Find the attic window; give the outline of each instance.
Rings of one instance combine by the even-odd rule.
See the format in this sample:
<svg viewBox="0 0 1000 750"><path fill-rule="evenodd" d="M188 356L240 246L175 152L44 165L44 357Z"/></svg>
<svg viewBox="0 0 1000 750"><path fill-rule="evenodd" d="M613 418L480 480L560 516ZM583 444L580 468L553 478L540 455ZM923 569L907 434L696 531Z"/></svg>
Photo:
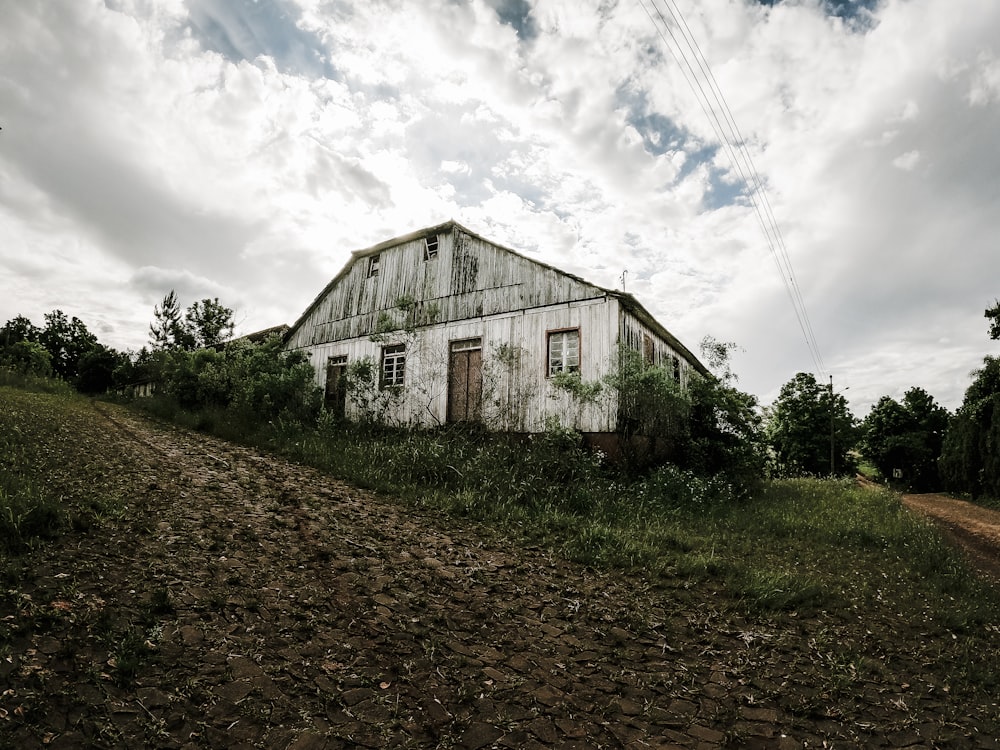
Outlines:
<svg viewBox="0 0 1000 750"><path fill-rule="evenodd" d="M369 256L368 273L368 278L376 277L379 273L380 259L380 254Z"/></svg>
<svg viewBox="0 0 1000 750"><path fill-rule="evenodd" d="M580 368L580 340L579 329L560 330L548 333L548 375L579 372Z"/></svg>
<svg viewBox="0 0 1000 750"><path fill-rule="evenodd" d="M424 253L424 260L426 261L436 259L438 254L439 239L437 235L432 235L425 238Z"/></svg>

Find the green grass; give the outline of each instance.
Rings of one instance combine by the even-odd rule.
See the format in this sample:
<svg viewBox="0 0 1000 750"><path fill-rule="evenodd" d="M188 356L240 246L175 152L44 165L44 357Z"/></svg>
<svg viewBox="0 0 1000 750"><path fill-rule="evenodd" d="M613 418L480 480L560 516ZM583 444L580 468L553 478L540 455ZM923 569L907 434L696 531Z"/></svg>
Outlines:
<svg viewBox="0 0 1000 750"><path fill-rule="evenodd" d="M551 547L572 560L596 567L624 569L689 584L714 580L734 604L750 613L809 612L862 605L891 593L915 608L942 596L955 597L954 605L936 610L932 616L943 627L972 628L1000 615L996 592L981 582L931 524L907 512L896 495L886 490L858 487L853 481L804 479L768 482L752 501L737 501L738 494L721 482L668 467L638 479L626 480L580 449L567 433L546 434L525 442L497 436L445 430L428 432L371 432L348 426L317 431L285 426L267 436L266 445L273 450L366 487L393 494L420 508L484 522L499 532Z"/></svg>
<svg viewBox="0 0 1000 750"><path fill-rule="evenodd" d="M60 387L23 389L0 385L0 507L0 562L16 557L72 528L85 530L98 518L119 512L122 504L115 491L105 466L93 454L95 444L93 407L88 400Z"/></svg>

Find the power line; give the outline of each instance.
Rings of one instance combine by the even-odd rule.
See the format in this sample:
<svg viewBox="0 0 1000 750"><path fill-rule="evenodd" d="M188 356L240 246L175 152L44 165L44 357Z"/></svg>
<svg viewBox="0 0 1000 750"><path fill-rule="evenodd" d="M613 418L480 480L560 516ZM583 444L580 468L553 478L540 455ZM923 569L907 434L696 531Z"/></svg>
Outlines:
<svg viewBox="0 0 1000 750"><path fill-rule="evenodd" d="M743 184L791 303L814 365L819 374L825 374L826 370L785 243L752 158L730 108L691 30L673 0L638 0L662 41L677 64L687 84L694 94L735 170Z"/></svg>

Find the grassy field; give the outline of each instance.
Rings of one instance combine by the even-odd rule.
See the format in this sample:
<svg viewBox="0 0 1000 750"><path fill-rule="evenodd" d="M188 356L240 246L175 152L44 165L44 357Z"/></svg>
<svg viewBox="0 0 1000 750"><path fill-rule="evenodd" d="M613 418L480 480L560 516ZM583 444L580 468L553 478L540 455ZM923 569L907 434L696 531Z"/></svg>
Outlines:
<svg viewBox="0 0 1000 750"><path fill-rule="evenodd" d="M41 386L36 392L1 385L3 409L0 419L0 511L0 562L16 560L21 554L67 530L85 530L103 517L120 514L124 500L103 481L108 476L108 468L91 460L77 427L93 421L94 413L90 402L69 390L40 381Z"/></svg>
<svg viewBox="0 0 1000 750"><path fill-rule="evenodd" d="M752 500L735 501L728 487L667 467L642 478L627 480L602 468L595 458L578 449L567 434L548 434L526 444L483 435L476 441L461 433L373 434L331 431L279 433L269 441L273 450L368 487L394 494L420 507L481 520L508 535L547 545L573 560L594 566L623 569L721 586L734 605L755 613L812 611L875 606L890 600L903 617L928 618L944 629L976 629L996 622L1000 613L998 591L981 581L929 522L908 512L893 492L860 487L852 481L804 479L766 482Z"/></svg>

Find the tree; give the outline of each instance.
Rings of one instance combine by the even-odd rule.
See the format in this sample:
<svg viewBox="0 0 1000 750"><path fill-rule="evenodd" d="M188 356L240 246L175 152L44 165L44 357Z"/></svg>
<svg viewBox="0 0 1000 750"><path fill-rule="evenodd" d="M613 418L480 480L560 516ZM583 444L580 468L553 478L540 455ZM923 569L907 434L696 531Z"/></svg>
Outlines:
<svg viewBox="0 0 1000 750"><path fill-rule="evenodd" d="M771 412L767 429L769 442L775 454L779 470L789 474L823 475L852 473L855 468L849 454L855 443L855 419L850 412L846 399L842 395L833 393L831 387L820 385L811 373L799 373L783 386ZM835 465L831 466L831 449Z"/></svg>
<svg viewBox="0 0 1000 750"><path fill-rule="evenodd" d="M128 358L112 349L99 343L82 355L78 363L78 371L75 384L76 389L82 393L91 394L103 393L111 389L115 384L114 374L118 368Z"/></svg>
<svg viewBox="0 0 1000 750"><path fill-rule="evenodd" d="M968 494L975 498L984 496L1000 498L1000 358L988 356L983 360L983 367L973 372L973 381L966 391L963 401L950 423L944 440L939 467L942 479L947 489Z"/></svg>
<svg viewBox="0 0 1000 750"><path fill-rule="evenodd" d="M220 304L218 298L210 299L206 298L189 305L185 314L185 327L195 342L195 346L202 348L214 346L221 343L232 336L234 329L233 310Z"/></svg>
<svg viewBox="0 0 1000 750"><path fill-rule="evenodd" d="M906 391L902 404L887 396L881 398L863 422L861 447L863 455L871 461L883 476L891 477L894 469L902 469L904 479L911 488L921 491L936 489L939 480L937 466L949 420L948 411L936 403L931 395L922 389L915 387Z"/></svg>
<svg viewBox="0 0 1000 750"><path fill-rule="evenodd" d="M48 378L52 373L52 358L47 349L40 344L41 331L26 317L19 315L5 323L0 330L0 365L12 368L22 374L34 375Z"/></svg>
<svg viewBox="0 0 1000 750"><path fill-rule="evenodd" d="M154 307L154 321L150 325L150 342L153 350L162 350L179 349L188 350L194 348L194 342L186 329L175 291L171 290L163 299L160 305Z"/></svg>
<svg viewBox="0 0 1000 750"><path fill-rule="evenodd" d="M722 476L731 484L740 496L749 496L759 486L766 473L766 448L763 429L763 422L756 397L740 391L729 382L712 377L695 377L689 385L690 405L687 439L684 444L679 464L703 476Z"/></svg>
<svg viewBox="0 0 1000 750"><path fill-rule="evenodd" d="M962 403L950 423L944 440L939 466L941 477L947 489L970 494L974 497L987 496L1000 499L1000 357L986 356L983 361L983 366L972 373L973 380L966 392ZM989 335L992 340L1000 339L1000 299L990 308L986 309L984 315L990 323Z"/></svg>
<svg viewBox="0 0 1000 750"><path fill-rule="evenodd" d="M211 347L221 343L232 335L234 329L233 310L222 305L217 298L211 299L206 298L192 304L182 313L175 291L171 290L154 309L154 321L150 325L150 342L154 350L177 350L192 351L199 348Z"/></svg>
<svg viewBox="0 0 1000 750"><path fill-rule="evenodd" d="M57 309L45 315L45 326L39 334L39 341L47 350L51 357L53 374L70 382L77 377L80 359L98 344L98 338L89 331L83 322L77 317L68 318L64 312Z"/></svg>
<svg viewBox="0 0 1000 750"><path fill-rule="evenodd" d="M1000 339L1000 300L996 300L992 308L987 308L984 314L990 323L989 334L990 338L994 340Z"/></svg>
<svg viewBox="0 0 1000 750"><path fill-rule="evenodd" d="M41 330L34 325L31 320L24 316L19 315L14 318L6 322L2 329L0 327L0 349L2 349L22 341L38 342L40 339Z"/></svg>

